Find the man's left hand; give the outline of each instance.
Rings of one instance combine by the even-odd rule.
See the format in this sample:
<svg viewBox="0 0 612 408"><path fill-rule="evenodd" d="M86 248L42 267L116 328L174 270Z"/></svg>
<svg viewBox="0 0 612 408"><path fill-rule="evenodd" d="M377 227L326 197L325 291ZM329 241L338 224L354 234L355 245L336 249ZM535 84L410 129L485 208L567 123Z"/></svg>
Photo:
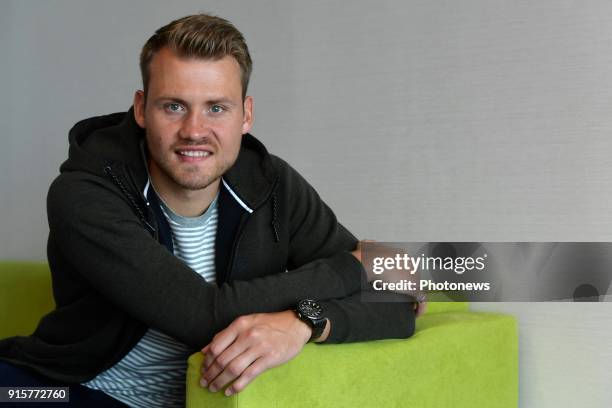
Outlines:
<svg viewBox="0 0 612 408"><path fill-rule="evenodd" d="M200 382L203 387L208 387L210 391L215 392L232 383L225 391L225 395L229 396L242 390L256 377L267 369L283 364L297 355L308 341L312 333L311 327L297 318L295 312L289 310L283 312L246 315L238 318L225 329L215 335L212 341L201 350L205 355L205 361L202 366L202 377Z"/></svg>

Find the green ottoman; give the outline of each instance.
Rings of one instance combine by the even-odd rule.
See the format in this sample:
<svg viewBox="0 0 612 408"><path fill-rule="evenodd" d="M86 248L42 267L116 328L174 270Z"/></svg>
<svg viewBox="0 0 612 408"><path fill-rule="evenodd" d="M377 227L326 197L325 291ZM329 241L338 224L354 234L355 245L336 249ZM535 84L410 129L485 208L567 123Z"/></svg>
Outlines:
<svg viewBox="0 0 612 408"><path fill-rule="evenodd" d="M227 398L220 392L212 394L199 386L201 353L190 356L187 377L187 407L231 407L238 408L261 407L428 407L434 408L459 407L518 407L518 346L516 321L512 316L498 314L469 312L467 303L450 303L430 303L426 313L417 320L417 330L412 338L404 340L388 340L364 343L339 345L307 345L297 357L285 365L270 370L256 379L241 393ZM31 333L41 316L54 308L51 288L51 280L47 264L42 262L0 262L0 338Z"/></svg>
<svg viewBox="0 0 612 408"><path fill-rule="evenodd" d="M200 407L229 407L240 408L263 407L408 407L454 408L465 407L509 408L518 406L518 349L517 326L515 319L508 315L469 312L467 304L449 303L431 303L426 314L417 320L417 330L412 338L404 340L388 340L354 344L332 345L308 344L297 357L285 365L269 370L256 379L242 392L232 397L225 397L222 392L212 393L199 387L201 352L190 356L187 378L187 406L191 408Z"/></svg>

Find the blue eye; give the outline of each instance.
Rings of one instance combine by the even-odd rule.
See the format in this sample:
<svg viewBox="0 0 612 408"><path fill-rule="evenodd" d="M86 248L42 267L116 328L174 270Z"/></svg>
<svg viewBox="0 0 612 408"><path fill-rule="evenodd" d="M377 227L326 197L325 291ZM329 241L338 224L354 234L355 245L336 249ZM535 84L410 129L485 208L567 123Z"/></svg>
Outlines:
<svg viewBox="0 0 612 408"><path fill-rule="evenodd" d="M176 103L169 103L166 105L166 109L171 112L180 112L184 109L183 108L180 104Z"/></svg>
<svg viewBox="0 0 612 408"><path fill-rule="evenodd" d="M222 106L218 105L213 105L212 107L211 105L210 111L213 113L220 113L224 111L224 108Z"/></svg>

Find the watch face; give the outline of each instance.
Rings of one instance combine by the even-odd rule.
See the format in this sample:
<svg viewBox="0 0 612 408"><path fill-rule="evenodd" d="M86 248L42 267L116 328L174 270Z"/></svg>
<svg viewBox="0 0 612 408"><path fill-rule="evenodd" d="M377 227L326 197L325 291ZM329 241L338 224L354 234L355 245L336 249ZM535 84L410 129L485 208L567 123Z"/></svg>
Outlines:
<svg viewBox="0 0 612 408"><path fill-rule="evenodd" d="M312 300L302 300L298 305L298 309L300 313L310 318L317 318L323 314L323 309L319 304Z"/></svg>

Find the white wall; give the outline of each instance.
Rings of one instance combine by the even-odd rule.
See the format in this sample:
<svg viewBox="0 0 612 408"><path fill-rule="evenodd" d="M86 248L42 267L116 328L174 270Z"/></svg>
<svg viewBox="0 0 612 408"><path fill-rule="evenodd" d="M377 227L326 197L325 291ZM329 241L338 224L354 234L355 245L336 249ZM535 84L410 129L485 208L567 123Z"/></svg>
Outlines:
<svg viewBox="0 0 612 408"><path fill-rule="evenodd" d="M348 227L361 237L389 241L612 241L612 137L612 3L607 1L391 1L375 2L281 1L246 2L156 1L4 1L0 3L0 90L0 131L4 148L0 149L0 259L44 259L47 232L44 201L47 187L67 153L67 130L77 119L127 109L139 81L137 64L139 48L154 30L171 19L198 11L211 11L232 20L247 37L255 64L251 93L255 98L256 124L253 133L302 172L313 183ZM519 318L521 334L521 407L607 407L612 400L611 377L612 309L609 304L482 304L474 307L511 312Z"/></svg>

